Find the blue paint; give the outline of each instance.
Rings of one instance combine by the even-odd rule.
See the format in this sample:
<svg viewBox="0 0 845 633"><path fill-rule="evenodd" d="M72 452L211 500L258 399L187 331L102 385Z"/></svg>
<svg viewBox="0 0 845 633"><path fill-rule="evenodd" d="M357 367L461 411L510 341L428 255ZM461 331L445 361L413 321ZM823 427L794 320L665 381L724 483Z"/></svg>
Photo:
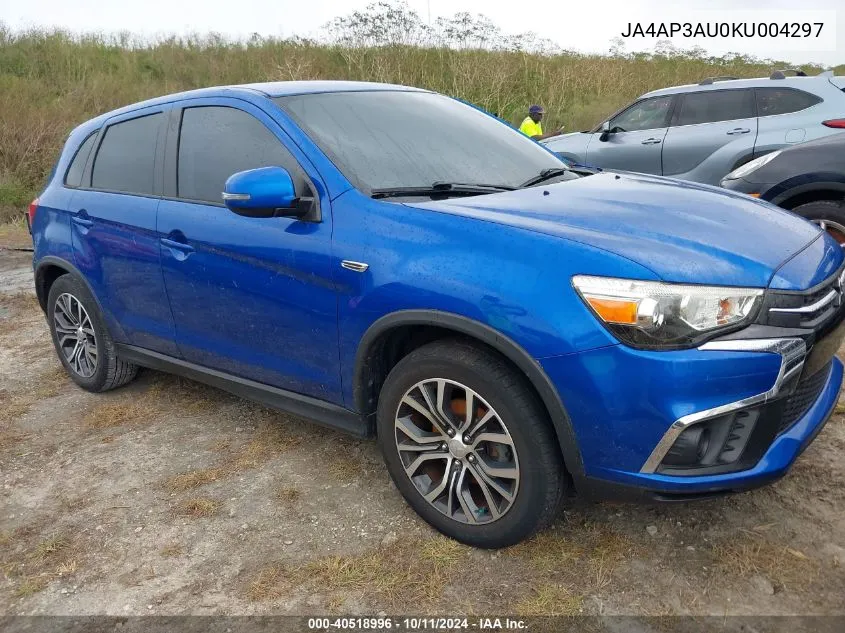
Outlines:
<svg viewBox="0 0 845 633"><path fill-rule="evenodd" d="M780 356L773 354L690 350L668 351L639 351L620 345L580 353L541 359L542 367L557 386L565 403L581 448L587 474L597 476L609 470L638 471L662 436L677 419L694 412L712 408L765 392L774 384L780 365Z"/></svg>
<svg viewBox="0 0 845 633"><path fill-rule="evenodd" d="M289 173L281 167L265 167L236 173L229 177L225 184L224 192L230 196L225 201L227 207L234 211L242 210L259 209L290 208L296 196L293 182Z"/></svg>
<svg viewBox="0 0 845 633"><path fill-rule="evenodd" d="M743 471L721 475L674 477L657 474L646 474L609 467L596 467L593 473L595 477L659 492L678 493L704 493L764 484L784 475L827 419L837 402L843 378L843 363L835 358L830 376L819 397L809 410L788 430L776 438L760 461L753 467Z"/></svg>
<svg viewBox="0 0 845 633"><path fill-rule="evenodd" d="M635 174L605 172L584 178L515 191L437 201L373 199L353 187L327 155L268 97L349 90L407 90L391 86L345 82L294 82L208 89L163 97L100 116L74 130L41 197L34 225L35 265L49 255L76 267L91 285L116 340L353 409L355 359L362 338L376 320L401 310L438 310L489 326L524 349L549 377L569 415L587 476L662 491L707 491L776 478L786 470L833 406L843 374L838 360L819 399L791 430L777 438L757 465L739 473L698 477L671 477L637 472L667 429L679 417L766 391L774 382L780 359L776 354L690 350L645 352L623 346L599 323L571 287L572 275L583 274L685 283L804 290L827 278L842 264L843 252L815 227L772 205L706 186ZM177 125L162 131L157 194L146 197L65 187L62 180L76 149L89 133L142 107L168 111L186 106L221 105L242 109L262 122L292 154L313 185L320 221L245 217L217 204L178 199L168 188L174 158L164 154ZM250 202L229 202L240 209L291 201L294 186L281 168L266 168L233 175L225 191L251 194ZM369 264L363 273L340 267L343 259Z"/></svg>

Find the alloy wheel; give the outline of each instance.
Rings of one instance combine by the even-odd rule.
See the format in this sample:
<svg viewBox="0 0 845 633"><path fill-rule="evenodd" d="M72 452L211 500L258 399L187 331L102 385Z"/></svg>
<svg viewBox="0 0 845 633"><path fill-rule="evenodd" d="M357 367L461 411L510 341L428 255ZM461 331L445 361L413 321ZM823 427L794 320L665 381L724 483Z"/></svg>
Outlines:
<svg viewBox="0 0 845 633"><path fill-rule="evenodd" d="M841 246L845 247L845 226L837 222L826 220L813 220L821 229L829 233Z"/></svg>
<svg viewBox="0 0 845 633"><path fill-rule="evenodd" d="M499 519L512 507L519 489L520 471L517 453L513 440L504 422L493 408L477 393L465 385L448 379L436 378L419 382L406 391L400 402L395 417L395 442L405 473L426 501L449 518L467 524L485 524Z"/></svg>
<svg viewBox="0 0 845 633"><path fill-rule="evenodd" d="M54 326L59 348L68 365L75 373L84 378L90 378L95 373L97 366L98 350L96 337L91 319L81 302L74 295L67 293L63 293L57 298L54 313Z"/></svg>

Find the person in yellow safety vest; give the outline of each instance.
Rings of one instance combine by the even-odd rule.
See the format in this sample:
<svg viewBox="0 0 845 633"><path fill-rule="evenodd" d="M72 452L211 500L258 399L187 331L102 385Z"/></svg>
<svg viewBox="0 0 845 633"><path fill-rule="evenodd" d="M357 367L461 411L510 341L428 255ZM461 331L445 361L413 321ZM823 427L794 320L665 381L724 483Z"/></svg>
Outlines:
<svg viewBox="0 0 845 633"><path fill-rule="evenodd" d="M562 134L564 129L563 126L557 131L546 134L543 133L541 122L544 114L544 110L542 106L538 105L531 105L529 109L529 113L520 126L518 131L535 140L541 140Z"/></svg>

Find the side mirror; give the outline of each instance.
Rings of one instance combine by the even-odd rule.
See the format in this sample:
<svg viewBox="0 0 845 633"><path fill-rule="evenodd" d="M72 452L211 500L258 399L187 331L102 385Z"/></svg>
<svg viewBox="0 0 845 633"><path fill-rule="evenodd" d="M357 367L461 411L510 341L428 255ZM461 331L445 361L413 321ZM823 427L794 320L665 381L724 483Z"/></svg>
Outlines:
<svg viewBox="0 0 845 633"><path fill-rule="evenodd" d="M610 121L604 121L601 126L601 134L599 138L600 142L606 142L612 132L610 126Z"/></svg>
<svg viewBox="0 0 845 633"><path fill-rule="evenodd" d="M291 176L284 168L272 166L243 171L234 174L227 179L222 195L224 203L233 212L243 216L260 218L281 217L292 217L301 218L308 214L313 203L313 198L297 198Z"/></svg>

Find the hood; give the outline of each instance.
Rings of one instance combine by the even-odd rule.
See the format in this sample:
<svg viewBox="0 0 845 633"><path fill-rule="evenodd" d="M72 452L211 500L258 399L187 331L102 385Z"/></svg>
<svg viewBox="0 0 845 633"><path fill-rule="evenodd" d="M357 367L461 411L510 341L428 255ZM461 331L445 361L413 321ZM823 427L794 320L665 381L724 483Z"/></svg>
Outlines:
<svg viewBox="0 0 845 633"><path fill-rule="evenodd" d="M547 145L552 144L558 141L562 141L571 140L576 138L580 138L589 133L589 132L580 131L578 132L570 132L558 135L555 136L540 142Z"/></svg>
<svg viewBox="0 0 845 633"><path fill-rule="evenodd" d="M460 215L546 234L589 245L622 256L648 268L665 281L702 284L767 287L775 272L788 260L824 235L817 227L793 214L752 198L708 186L657 177L606 172L600 174L556 184L476 197L418 203L411 206ZM794 279L795 290L805 288L806 277ZM780 279L780 287L791 286L788 276Z"/></svg>
<svg viewBox="0 0 845 633"><path fill-rule="evenodd" d="M552 137L540 142L553 152L562 152L568 154L579 161L584 161L586 158L586 150L593 134L581 132L572 132Z"/></svg>

